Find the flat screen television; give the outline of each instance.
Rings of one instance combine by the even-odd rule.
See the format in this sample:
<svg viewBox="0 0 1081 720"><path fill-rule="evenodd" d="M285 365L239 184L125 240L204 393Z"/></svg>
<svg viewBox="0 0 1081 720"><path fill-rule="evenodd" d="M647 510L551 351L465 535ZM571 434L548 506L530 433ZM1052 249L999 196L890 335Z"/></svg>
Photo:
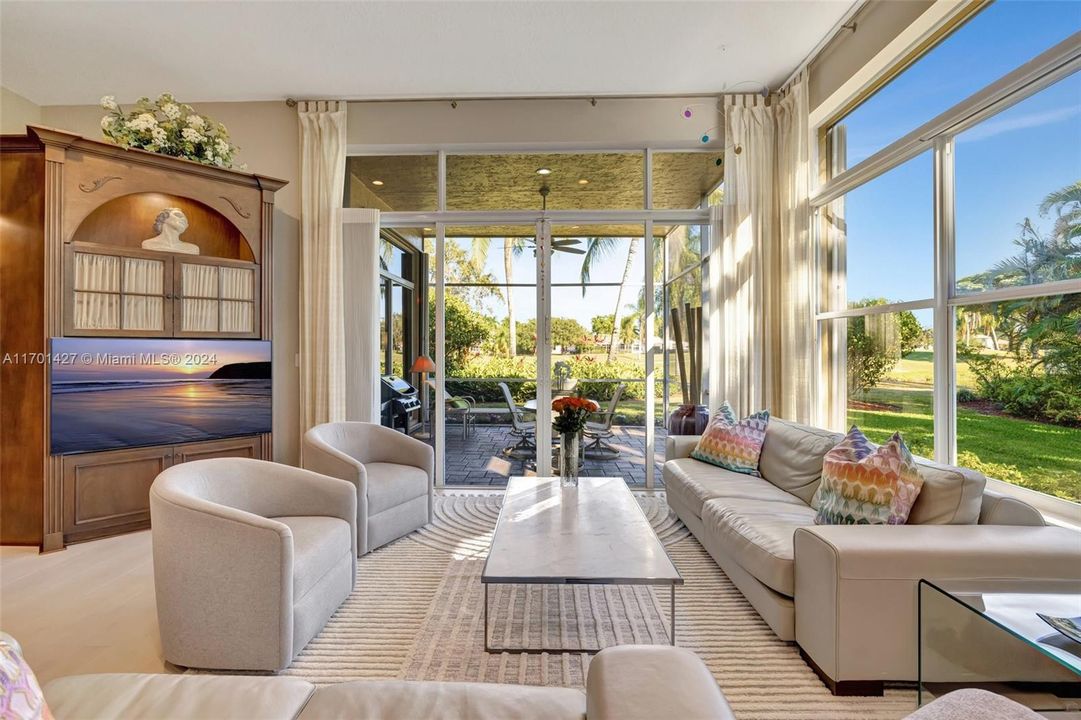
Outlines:
<svg viewBox="0 0 1081 720"><path fill-rule="evenodd" d="M272 409L270 341L100 338L54 338L51 342L51 454L69 454L134 447L192 442L271 432Z"/></svg>

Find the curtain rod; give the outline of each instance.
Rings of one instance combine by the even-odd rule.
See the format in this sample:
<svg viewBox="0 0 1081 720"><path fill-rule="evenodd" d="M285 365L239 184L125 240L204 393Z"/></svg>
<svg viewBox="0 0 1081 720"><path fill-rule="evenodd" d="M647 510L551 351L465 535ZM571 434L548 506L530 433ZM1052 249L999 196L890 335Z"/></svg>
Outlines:
<svg viewBox="0 0 1081 720"><path fill-rule="evenodd" d="M455 106L460 102L528 100L583 100L595 105L604 100L693 99L704 98L719 98L727 96L737 96L749 94L745 91L741 92L729 91L720 91L712 93L657 94L625 95L588 95L488 96L438 97L392 98L338 99L339 101L349 103L405 103L428 102L447 102ZM318 99L296 98L288 97L284 102L290 107L295 107L302 102L313 102L327 98ZM749 81L760 85L768 89L766 84Z"/></svg>
<svg viewBox="0 0 1081 720"><path fill-rule="evenodd" d="M797 76L810 65L825 48L839 35L842 30L851 30L854 34L858 26L852 19L863 7L868 0L855 0L846 12L835 24L831 29L807 55L784 82L779 86L782 90L792 83Z"/></svg>

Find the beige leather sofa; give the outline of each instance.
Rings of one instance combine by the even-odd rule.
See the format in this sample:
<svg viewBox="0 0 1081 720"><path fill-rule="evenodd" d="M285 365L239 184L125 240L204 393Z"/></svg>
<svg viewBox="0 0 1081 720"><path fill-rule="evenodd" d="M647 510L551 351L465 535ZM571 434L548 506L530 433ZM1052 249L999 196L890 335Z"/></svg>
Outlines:
<svg viewBox="0 0 1081 720"><path fill-rule="evenodd" d="M156 478L150 491L155 589L160 632L165 659L179 666L211 669L276 671L287 667L299 651L314 637L353 590L356 572L356 494L352 484L294 467L251 459L221 458L184 463L167 469Z"/></svg>
<svg viewBox="0 0 1081 720"><path fill-rule="evenodd" d="M1081 534L1063 528L1046 526L1039 512L1025 503L985 490L986 478L974 471L916 458L925 483L906 526L816 526L811 502L819 482L824 455L844 436L771 417L760 461L761 478L736 473L689 458L698 436L669 436L663 473L668 503L780 639L797 642L804 656L836 694L880 694L884 680L911 681L917 677L917 584L919 579L1076 578L1081 567Z"/></svg>
<svg viewBox="0 0 1081 720"><path fill-rule="evenodd" d="M303 437L302 464L304 468L353 483L357 497L358 554L363 555L413 531L432 520L434 484L434 450L428 444L397 431L377 424L360 422L334 422L316 426L307 431Z"/></svg>
<svg viewBox="0 0 1081 720"><path fill-rule="evenodd" d="M654 720L661 718L735 720L716 682L699 658L688 650L666 646L617 646L602 651L591 661L585 693L575 689L492 684L394 681L356 681L317 688L305 680L281 677L113 674L74 676L48 682L43 693L56 719L133 720L144 718L187 720L226 718L328 720L333 718L404 720L534 720Z"/></svg>

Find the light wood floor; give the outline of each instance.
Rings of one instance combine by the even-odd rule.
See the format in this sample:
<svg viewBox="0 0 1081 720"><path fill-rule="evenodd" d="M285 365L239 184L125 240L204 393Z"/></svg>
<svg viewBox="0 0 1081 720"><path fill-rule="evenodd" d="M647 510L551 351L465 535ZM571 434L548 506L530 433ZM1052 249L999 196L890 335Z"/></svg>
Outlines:
<svg viewBox="0 0 1081 720"><path fill-rule="evenodd" d="M0 628L20 642L26 657L41 683L66 675L108 672L179 672L176 667L164 663L158 634L150 530L73 545L56 553L39 554L36 548L0 546ZM454 494L490 494L492 489L455 489Z"/></svg>
<svg viewBox="0 0 1081 720"><path fill-rule="evenodd" d="M65 675L100 672L176 672L162 660L156 615L150 531L68 546L64 551L41 555L36 548L0 547L0 628L20 641L27 659L41 682Z"/></svg>

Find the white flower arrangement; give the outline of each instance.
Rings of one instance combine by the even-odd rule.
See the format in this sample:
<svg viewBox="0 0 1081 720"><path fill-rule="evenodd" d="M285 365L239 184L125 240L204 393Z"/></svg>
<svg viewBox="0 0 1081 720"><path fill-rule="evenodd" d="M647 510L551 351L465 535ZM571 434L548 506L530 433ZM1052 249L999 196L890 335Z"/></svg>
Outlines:
<svg viewBox="0 0 1081 720"><path fill-rule="evenodd" d="M196 113L190 105L178 103L170 93L163 93L153 103L146 97L140 99L131 112L125 114L113 96L103 96L100 105L109 112L102 118L101 125L104 137L125 148L132 147L221 167L233 167L233 160L238 148L229 142L229 136L225 126Z"/></svg>

